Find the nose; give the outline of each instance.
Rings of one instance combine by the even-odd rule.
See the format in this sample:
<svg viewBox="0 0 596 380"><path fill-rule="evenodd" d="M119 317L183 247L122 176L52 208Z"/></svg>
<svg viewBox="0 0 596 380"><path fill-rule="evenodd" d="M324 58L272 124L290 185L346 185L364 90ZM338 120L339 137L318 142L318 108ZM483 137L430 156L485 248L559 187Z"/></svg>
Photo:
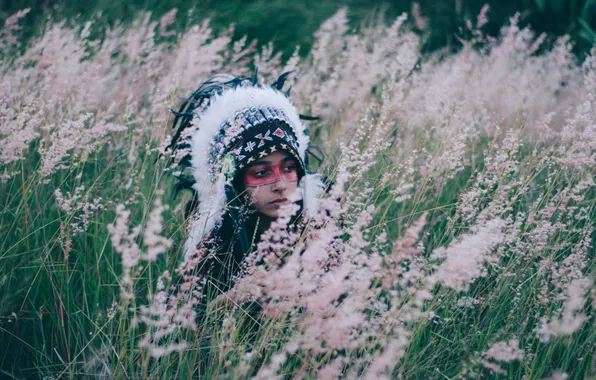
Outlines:
<svg viewBox="0 0 596 380"><path fill-rule="evenodd" d="M285 181L281 178L275 182L271 185L272 187L272 191L275 192L281 193L287 189L287 185Z"/></svg>

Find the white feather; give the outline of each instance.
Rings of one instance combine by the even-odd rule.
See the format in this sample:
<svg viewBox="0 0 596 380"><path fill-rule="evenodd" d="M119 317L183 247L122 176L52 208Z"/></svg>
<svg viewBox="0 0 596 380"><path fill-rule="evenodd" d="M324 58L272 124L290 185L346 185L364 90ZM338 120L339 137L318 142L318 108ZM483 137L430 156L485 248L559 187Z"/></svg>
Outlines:
<svg viewBox="0 0 596 380"><path fill-rule="evenodd" d="M312 218L317 214L319 209L318 204L320 195L324 192L325 186L320 175L318 174L306 174L303 179L301 186L302 196L304 208L306 212L307 217Z"/></svg>

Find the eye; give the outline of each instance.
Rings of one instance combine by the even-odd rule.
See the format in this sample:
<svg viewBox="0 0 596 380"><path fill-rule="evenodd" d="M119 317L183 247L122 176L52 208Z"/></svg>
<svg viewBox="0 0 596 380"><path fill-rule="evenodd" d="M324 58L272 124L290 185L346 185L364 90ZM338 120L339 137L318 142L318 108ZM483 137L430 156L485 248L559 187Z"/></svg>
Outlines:
<svg viewBox="0 0 596 380"><path fill-rule="evenodd" d="M289 173L295 171L295 169L296 169L294 165L289 165L284 167L283 166L282 171L285 173Z"/></svg>
<svg viewBox="0 0 596 380"><path fill-rule="evenodd" d="M252 173L251 174L256 177L263 177L267 175L268 175L269 171L266 169L262 169L255 171Z"/></svg>

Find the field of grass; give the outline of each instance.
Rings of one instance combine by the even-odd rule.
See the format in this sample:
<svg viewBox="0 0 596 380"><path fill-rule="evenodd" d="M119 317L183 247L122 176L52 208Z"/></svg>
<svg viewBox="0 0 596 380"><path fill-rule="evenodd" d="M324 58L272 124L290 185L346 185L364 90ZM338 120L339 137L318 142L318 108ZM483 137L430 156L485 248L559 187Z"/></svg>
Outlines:
<svg viewBox="0 0 596 380"><path fill-rule="evenodd" d="M421 41L401 16L387 24L375 21L353 32L343 8L319 27L309 54L284 60L269 46L259 48L226 32L215 35L206 21L171 37L172 18L141 17L128 26L107 27L96 40L91 21L74 29L62 24L51 24L19 54L8 27L1 33L2 63L0 82L0 376L8 378L298 378L433 378L591 379L596 377L595 277L596 49L579 64L565 36L549 44L511 19L496 40L485 35L483 14L471 21L459 52L420 54ZM184 279L181 267L188 224L183 209L191 194L174 195L174 180L165 149L171 130L169 107L174 108L207 77L222 71L246 76L257 65L263 82L293 69L291 99L303 113L322 117L308 124L313 142L327 153L319 172L329 175L335 185L322 201L323 213L287 252L287 261L257 268L229 294L230 302L211 305L205 320L195 320L192 289L172 297L171 284Z"/></svg>

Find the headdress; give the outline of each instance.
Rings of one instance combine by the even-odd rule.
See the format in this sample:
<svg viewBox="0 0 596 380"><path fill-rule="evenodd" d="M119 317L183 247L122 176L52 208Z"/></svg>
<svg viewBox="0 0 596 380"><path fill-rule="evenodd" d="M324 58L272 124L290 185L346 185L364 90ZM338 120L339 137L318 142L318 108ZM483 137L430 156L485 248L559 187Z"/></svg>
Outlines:
<svg viewBox="0 0 596 380"><path fill-rule="evenodd" d="M235 77L228 75L218 75L205 82L185 101L176 115L174 123L175 132L170 147L175 152L182 170L177 172L179 179L178 188L192 188L196 193L198 201L198 217L193 222L185 248L185 252L198 244L205 235L220 225L227 210L228 196L236 171L258 158L279 150L287 151L295 157L302 175L299 187L306 216L313 216L317 211L317 201L323 187L320 176L306 172L306 154L309 147L309 136L300 118L310 118L301 115L288 99L289 92L281 92L288 73L283 73L271 86L258 83L256 73L253 77ZM191 169L192 178L184 177L185 168Z"/></svg>

